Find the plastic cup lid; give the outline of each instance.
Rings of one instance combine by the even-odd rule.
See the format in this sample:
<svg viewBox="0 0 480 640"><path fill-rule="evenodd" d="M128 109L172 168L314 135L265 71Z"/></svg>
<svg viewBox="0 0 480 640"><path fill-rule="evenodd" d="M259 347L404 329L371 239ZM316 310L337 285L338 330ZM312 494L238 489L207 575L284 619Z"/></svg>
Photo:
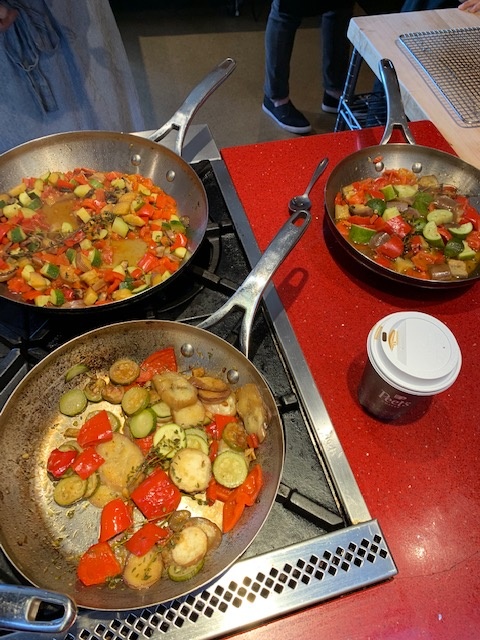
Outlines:
<svg viewBox="0 0 480 640"><path fill-rule="evenodd" d="M432 395L448 389L456 379L460 370L462 361L460 349L453 334L446 325L434 317L420 312L398 312L385 317L371 329L367 342L367 350L371 364L380 376L390 384L402 391L416 395Z"/></svg>

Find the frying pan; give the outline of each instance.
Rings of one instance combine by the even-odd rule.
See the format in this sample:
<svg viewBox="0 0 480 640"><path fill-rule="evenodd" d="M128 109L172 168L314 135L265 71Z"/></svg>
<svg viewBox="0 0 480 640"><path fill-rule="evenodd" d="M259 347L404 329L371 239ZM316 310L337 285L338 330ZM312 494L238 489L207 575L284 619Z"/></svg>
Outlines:
<svg viewBox="0 0 480 640"><path fill-rule="evenodd" d="M368 177L377 178L384 169L408 168L418 175L435 175L440 182L455 185L461 194L479 194L480 171L457 157L444 152L416 144L407 122L402 103L398 81L394 67L390 60L382 59L379 64L380 75L385 87L387 99L387 125L379 145L362 149L348 156L336 165L326 182L325 193L326 219L339 243L352 257L370 270L391 280L404 283L410 286L438 289L449 289L467 285L480 278L480 266L468 278L449 281L424 280L396 272L378 264L351 245L341 234L335 224L335 197L342 187ZM402 129L408 143L388 143L396 126ZM476 202L470 201L478 210L480 203L480 198L476 195Z"/></svg>
<svg viewBox="0 0 480 640"><path fill-rule="evenodd" d="M111 611L127 610L154 605L177 598L211 581L238 559L255 538L273 506L282 472L284 457L284 437L281 419L274 399L262 375L242 353L222 339L202 328L173 321L146 320L119 323L100 328L75 338L55 350L33 368L14 391L0 414L0 449L3 455L0 470L0 545L17 570L35 587L67 594L81 607ZM84 362L93 373L106 375L110 364L118 357L129 357L139 361L151 353L166 346L174 346L180 370L187 370L193 366L203 366L210 374L229 379L233 388L251 382L257 386L271 416L265 441L260 446L258 456L264 475L264 484L259 503L245 511L239 526L224 536L221 545L207 561L202 571L192 580L178 583L163 579L150 589L137 591L120 585L114 589L104 586L85 588L76 578L76 558L98 539L99 510L86 503L76 507L74 518L69 517L69 510L57 506L52 499L52 484L47 477L46 464L50 451L61 443L65 418L58 411L59 398L64 391L79 382L64 383L65 374L75 363ZM309 212L298 212L286 222L245 281L238 297L230 299L237 305L245 308L244 323L249 324L267 283L275 270L306 230L311 218ZM216 315L203 324L216 323L220 318ZM228 302L223 309L226 314L231 306ZM248 339L249 329L244 329L243 334ZM249 291L249 301L245 300L245 291Z"/></svg>
<svg viewBox="0 0 480 640"><path fill-rule="evenodd" d="M206 194L201 181L193 169L180 157L187 128L198 109L212 93L235 70L236 62L228 57L210 72L192 91L172 118L147 138L119 132L93 131L80 131L50 135L28 142L0 155L0 191L8 189L21 182L24 177L37 176L48 170L68 171L78 167L88 167L100 171L114 170L127 173L138 173L151 178L153 182L176 200L180 216L188 216L190 224L187 234L188 240L189 258L183 261L175 276L184 269L198 249L204 237L208 219L208 204ZM165 285L165 281L132 296L126 300L114 301L101 305L102 309L115 305L119 306L145 297ZM68 308L41 307L42 312L58 314L85 312L95 312L99 306ZM36 307L23 301L9 291L5 282L0 284L0 299L5 298L28 307ZM158 143L172 131L177 131L175 152Z"/></svg>

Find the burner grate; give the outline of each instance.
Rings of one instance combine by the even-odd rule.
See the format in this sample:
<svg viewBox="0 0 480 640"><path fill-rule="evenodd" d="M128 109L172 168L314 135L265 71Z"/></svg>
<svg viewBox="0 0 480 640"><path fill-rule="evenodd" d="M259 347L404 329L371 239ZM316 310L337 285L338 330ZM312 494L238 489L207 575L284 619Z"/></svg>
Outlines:
<svg viewBox="0 0 480 640"><path fill-rule="evenodd" d="M398 37L400 41L421 66L464 123L472 126L480 124L480 27L428 31L403 34Z"/></svg>

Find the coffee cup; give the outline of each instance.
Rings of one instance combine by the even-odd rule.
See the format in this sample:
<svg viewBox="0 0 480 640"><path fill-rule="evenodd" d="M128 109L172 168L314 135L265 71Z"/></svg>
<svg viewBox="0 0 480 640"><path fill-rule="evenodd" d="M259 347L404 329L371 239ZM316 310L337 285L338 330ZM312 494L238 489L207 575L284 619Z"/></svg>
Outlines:
<svg viewBox="0 0 480 640"><path fill-rule="evenodd" d="M446 325L431 315L414 311L392 313L376 323L369 333L367 340L367 352L368 358L358 391L359 403L371 414L382 421L391 421L402 417L418 403L420 399L438 394L449 388L455 381L460 371L462 359L460 349L454 335Z"/></svg>

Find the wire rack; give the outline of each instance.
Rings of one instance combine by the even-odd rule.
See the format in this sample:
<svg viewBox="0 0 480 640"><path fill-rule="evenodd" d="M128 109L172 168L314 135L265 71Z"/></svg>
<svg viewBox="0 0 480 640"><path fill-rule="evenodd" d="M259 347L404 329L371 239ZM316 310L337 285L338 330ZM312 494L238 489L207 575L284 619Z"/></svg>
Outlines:
<svg viewBox="0 0 480 640"><path fill-rule="evenodd" d="M463 122L472 126L480 124L480 27L464 28L407 33L399 36L400 41L421 66Z"/></svg>

